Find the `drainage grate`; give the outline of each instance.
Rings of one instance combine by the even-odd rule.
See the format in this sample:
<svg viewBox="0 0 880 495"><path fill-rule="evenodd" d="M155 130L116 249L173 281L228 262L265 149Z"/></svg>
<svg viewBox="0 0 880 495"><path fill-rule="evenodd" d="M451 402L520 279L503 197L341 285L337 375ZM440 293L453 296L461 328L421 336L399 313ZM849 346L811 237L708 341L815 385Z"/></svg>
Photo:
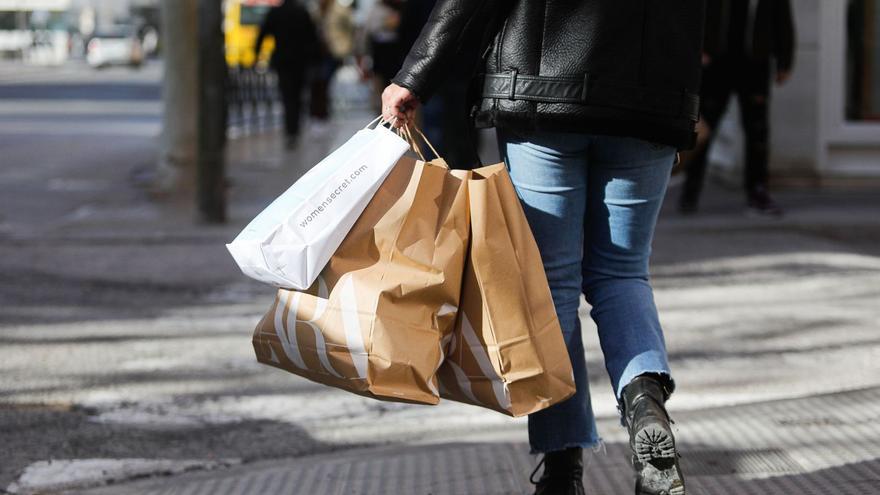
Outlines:
<svg viewBox="0 0 880 495"><path fill-rule="evenodd" d="M753 450L707 450L689 451L683 449L683 456L681 460L682 470L690 476L710 476L740 474L783 474L803 472L803 468L784 451L779 449Z"/></svg>

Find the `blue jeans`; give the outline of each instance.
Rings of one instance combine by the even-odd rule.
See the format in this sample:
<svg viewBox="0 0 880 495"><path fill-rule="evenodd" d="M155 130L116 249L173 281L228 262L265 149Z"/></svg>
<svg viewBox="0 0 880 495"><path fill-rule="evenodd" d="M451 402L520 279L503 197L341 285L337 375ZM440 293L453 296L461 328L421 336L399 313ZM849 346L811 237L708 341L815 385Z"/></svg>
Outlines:
<svg viewBox="0 0 880 495"><path fill-rule="evenodd" d="M674 148L633 138L567 133L534 132L520 133L499 129L499 145L541 253L553 299L573 368L577 391L570 399L529 416L530 447L533 453L554 451L572 447L592 447L600 442L592 409L578 309L581 292L592 307L591 316L596 323L607 370L617 398L632 379L647 372L670 376L664 340L648 277L648 264L653 233L675 156Z"/></svg>

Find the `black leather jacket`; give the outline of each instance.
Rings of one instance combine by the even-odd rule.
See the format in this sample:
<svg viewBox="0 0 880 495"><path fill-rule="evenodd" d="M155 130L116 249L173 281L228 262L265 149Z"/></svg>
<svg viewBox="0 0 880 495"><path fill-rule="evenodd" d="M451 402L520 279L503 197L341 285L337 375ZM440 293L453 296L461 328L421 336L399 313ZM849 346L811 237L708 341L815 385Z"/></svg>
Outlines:
<svg viewBox="0 0 880 495"><path fill-rule="evenodd" d="M704 9L704 0L472 0L439 0L430 18L393 81L425 100L456 64L475 64L473 116L478 127L495 126L526 130L546 130L630 136L683 148L693 146L695 124L698 118L701 49Z"/></svg>

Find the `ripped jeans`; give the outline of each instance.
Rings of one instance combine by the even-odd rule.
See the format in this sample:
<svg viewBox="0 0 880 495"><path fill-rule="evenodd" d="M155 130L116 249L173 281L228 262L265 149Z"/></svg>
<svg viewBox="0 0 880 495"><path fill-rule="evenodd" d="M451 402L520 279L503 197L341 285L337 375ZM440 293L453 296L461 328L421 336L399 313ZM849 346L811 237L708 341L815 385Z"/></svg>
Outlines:
<svg viewBox="0 0 880 495"><path fill-rule="evenodd" d="M529 416L528 423L531 453L542 453L573 447L593 447L600 442L592 409L578 310L581 292L592 307L591 316L597 324L603 354L616 398L633 378L645 373L657 373L670 378L664 339L648 278L648 263L654 230L675 155L674 148L633 138L554 132L518 132L499 128L499 146L539 247L555 306L574 371L577 393L567 400Z"/></svg>

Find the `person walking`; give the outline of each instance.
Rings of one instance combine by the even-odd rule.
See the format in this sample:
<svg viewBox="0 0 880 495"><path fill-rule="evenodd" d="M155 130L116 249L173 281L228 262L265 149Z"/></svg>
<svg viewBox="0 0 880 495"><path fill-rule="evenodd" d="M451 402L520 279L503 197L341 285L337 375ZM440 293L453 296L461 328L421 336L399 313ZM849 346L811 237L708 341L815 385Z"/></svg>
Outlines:
<svg viewBox="0 0 880 495"><path fill-rule="evenodd" d="M358 54L358 65L366 78L371 80L376 97L372 103L381 106L381 92L389 83L392 77L400 68L404 54L400 46L398 29L400 25L401 15L403 4L402 0L375 0L367 10L366 17L356 39L356 46Z"/></svg>
<svg viewBox="0 0 880 495"><path fill-rule="evenodd" d="M255 44L255 51L259 55L265 36L272 36L275 41L275 47L270 60L270 66L276 72L278 79L278 86L284 109L284 125L286 136L286 144L289 149L295 147L300 131L300 117L303 86L305 82L305 76L317 50L318 39L315 25L305 7L296 0L284 0L281 4L270 9L261 25Z"/></svg>
<svg viewBox="0 0 880 495"><path fill-rule="evenodd" d="M637 494L684 495L685 483L665 403L675 388L647 269L654 229L677 150L693 146L698 115L704 0L669 2L621 2L613 0L438 0L428 22L390 85L383 91L383 117L410 122L419 103L427 99L465 51L477 50L483 61L475 81L476 101L472 112L476 126L497 128L499 146L537 242L574 371L577 393L571 398L528 417L530 452L544 454L533 475L543 466L541 477L535 481L537 495L583 495L583 450L601 443L591 405L578 309L581 292L591 304L608 373L629 435Z"/></svg>
<svg viewBox="0 0 880 495"><path fill-rule="evenodd" d="M707 156L712 136L725 111L731 94L737 95L745 141L744 181L748 212L759 215L779 216L784 212L768 193L769 122L768 113L771 80L775 74L776 83L781 85L789 79L794 63L794 46L795 29L789 0L717 0L707 3L703 61L705 65L701 93L703 118L708 134L688 162L686 168L686 177L679 201L679 210L686 214L696 212L707 166Z"/></svg>
<svg viewBox="0 0 880 495"><path fill-rule="evenodd" d="M319 130L329 120L331 104L329 88L334 75L345 59L353 53L354 37L354 20L351 6L342 4L337 0L318 0L313 17L320 32L317 62L314 68L310 83L310 114Z"/></svg>

